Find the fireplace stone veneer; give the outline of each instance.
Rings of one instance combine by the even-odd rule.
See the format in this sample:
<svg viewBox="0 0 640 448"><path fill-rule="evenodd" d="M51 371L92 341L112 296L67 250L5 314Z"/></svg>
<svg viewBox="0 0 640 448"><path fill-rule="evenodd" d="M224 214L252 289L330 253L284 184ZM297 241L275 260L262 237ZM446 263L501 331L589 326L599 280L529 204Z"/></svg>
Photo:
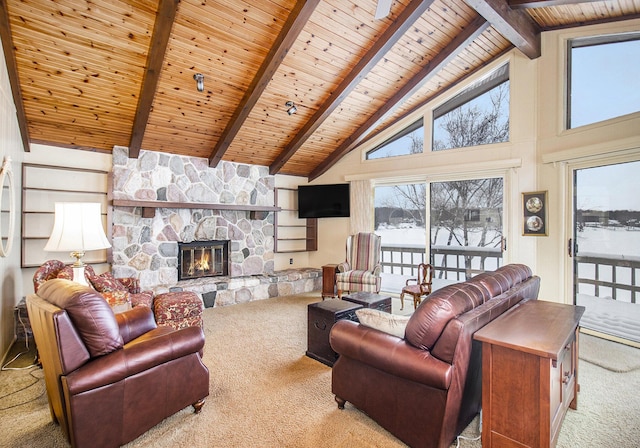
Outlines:
<svg viewBox="0 0 640 448"><path fill-rule="evenodd" d="M229 240L228 279L253 277L274 275L274 212L251 213L243 210L219 210L208 208L163 208L160 203L190 203L260 206L273 206L275 181L267 166L257 166L221 161L216 168L209 167L207 159L181 156L142 150L138 159L129 159L127 148L115 147L113 151L113 166L110 190L112 200L147 201L160 202L153 217L142 217L142 207L114 205L112 213L112 269L116 277L138 276L142 288L162 292L178 286L178 242L188 243L207 240Z"/></svg>

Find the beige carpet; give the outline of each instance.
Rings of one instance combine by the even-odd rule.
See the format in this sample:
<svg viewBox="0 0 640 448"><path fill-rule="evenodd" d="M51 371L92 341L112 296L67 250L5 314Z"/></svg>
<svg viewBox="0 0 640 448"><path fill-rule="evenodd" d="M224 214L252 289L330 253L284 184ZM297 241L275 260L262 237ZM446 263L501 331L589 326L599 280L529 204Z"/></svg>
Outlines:
<svg viewBox="0 0 640 448"><path fill-rule="evenodd" d="M331 369L305 356L307 328L307 304L320 300L317 294L286 297L204 310L205 330L207 340L204 360L210 371L210 395L200 415L196 415L188 408L167 419L126 447L167 447L186 446L209 447L314 447L321 446L379 448L405 446L362 413L348 404L344 411L338 410L330 391ZM640 370L623 373L616 373L583 361L580 365L581 390L578 411L569 411L562 429L558 446L563 448L576 447L634 446L640 438L640 429L626 417L640 414ZM59 427L51 422L41 373L37 368L30 371L4 371L0 373L0 447L67 447ZM469 437L479 435L477 418L463 434ZM461 440L460 447L480 448L480 441ZM394 311L400 305L394 301Z"/></svg>
<svg viewBox="0 0 640 448"><path fill-rule="evenodd" d="M606 340L589 334L580 333L580 358L585 361L615 372L629 372L635 370L640 369L640 349L619 343Z"/></svg>

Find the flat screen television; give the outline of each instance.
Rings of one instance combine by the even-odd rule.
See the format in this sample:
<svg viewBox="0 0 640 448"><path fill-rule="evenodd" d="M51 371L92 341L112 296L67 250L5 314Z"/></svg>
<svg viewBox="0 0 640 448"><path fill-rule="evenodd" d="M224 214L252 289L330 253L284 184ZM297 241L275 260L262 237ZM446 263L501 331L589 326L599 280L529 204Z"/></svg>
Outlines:
<svg viewBox="0 0 640 448"><path fill-rule="evenodd" d="M350 202L349 183L345 184L310 185L298 187L298 214L299 218L350 217Z"/></svg>

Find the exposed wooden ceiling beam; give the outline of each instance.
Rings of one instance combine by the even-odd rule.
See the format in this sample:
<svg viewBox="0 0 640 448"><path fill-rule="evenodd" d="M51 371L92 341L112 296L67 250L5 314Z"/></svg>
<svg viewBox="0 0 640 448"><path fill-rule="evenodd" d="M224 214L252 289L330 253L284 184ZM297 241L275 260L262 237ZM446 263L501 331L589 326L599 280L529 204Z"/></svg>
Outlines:
<svg viewBox="0 0 640 448"><path fill-rule="evenodd" d="M276 158L270 167L270 174L277 174L287 162L304 143L322 124L331 114L357 86L362 80L402 37L430 6L434 0L412 1L385 31L366 54L356 65L349 74L330 95L329 97L283 151Z"/></svg>
<svg viewBox="0 0 640 448"><path fill-rule="evenodd" d="M24 151L30 153L30 148L29 144L30 138L20 85L15 55L15 49L13 42L11 31L9 15L6 2L5 0L0 0L0 38L2 41L3 50L7 68L14 103Z"/></svg>
<svg viewBox="0 0 640 448"><path fill-rule="evenodd" d="M300 33L319 3L319 0L298 0L295 7L289 15L286 22L263 63L236 109L209 157L209 163L210 167L216 167L229 147L253 108L259 99Z"/></svg>
<svg viewBox="0 0 640 448"><path fill-rule="evenodd" d="M507 0L464 0L468 5L472 7L481 15L503 36L508 40L523 53L531 59L535 59L541 55L541 40L540 38L541 30L531 17L524 11L510 9Z"/></svg>
<svg viewBox="0 0 640 448"><path fill-rule="evenodd" d="M463 30L439 53L430 61L393 96L387 101L385 106L369 117L369 119L353 133L328 157L310 173L309 180L313 180L321 175L364 140L371 131L387 116L401 104L409 98L452 60L475 39L488 28L490 23L480 16L475 19Z"/></svg>
<svg viewBox="0 0 640 448"><path fill-rule="evenodd" d="M144 135L160 76L168 43L180 0L160 0L153 31L149 53L141 87L129 145L129 158L138 158Z"/></svg>
<svg viewBox="0 0 640 448"><path fill-rule="evenodd" d="M512 9L527 9L557 6L596 2L603 1L601 0L507 0L508 5Z"/></svg>

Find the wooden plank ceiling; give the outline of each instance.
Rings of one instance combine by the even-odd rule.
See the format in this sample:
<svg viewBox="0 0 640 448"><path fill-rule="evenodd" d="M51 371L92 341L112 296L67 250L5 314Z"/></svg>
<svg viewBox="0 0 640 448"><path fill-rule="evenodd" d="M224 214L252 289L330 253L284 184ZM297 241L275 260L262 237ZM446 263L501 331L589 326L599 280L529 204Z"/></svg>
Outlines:
<svg viewBox="0 0 640 448"><path fill-rule="evenodd" d="M212 167L224 160L270 166L270 172L317 178L348 152L514 46L532 59L540 56L540 33L545 30L640 17L640 3L636 0L589 1L569 0L393 0L389 16L375 20L376 0L256 0L1 0L0 33L25 147L31 142L98 151L111 151L115 145L129 147L130 157L137 157L141 149L208 158ZM204 92L197 91L194 74L204 74ZM298 112L288 116L286 102L294 101Z"/></svg>

